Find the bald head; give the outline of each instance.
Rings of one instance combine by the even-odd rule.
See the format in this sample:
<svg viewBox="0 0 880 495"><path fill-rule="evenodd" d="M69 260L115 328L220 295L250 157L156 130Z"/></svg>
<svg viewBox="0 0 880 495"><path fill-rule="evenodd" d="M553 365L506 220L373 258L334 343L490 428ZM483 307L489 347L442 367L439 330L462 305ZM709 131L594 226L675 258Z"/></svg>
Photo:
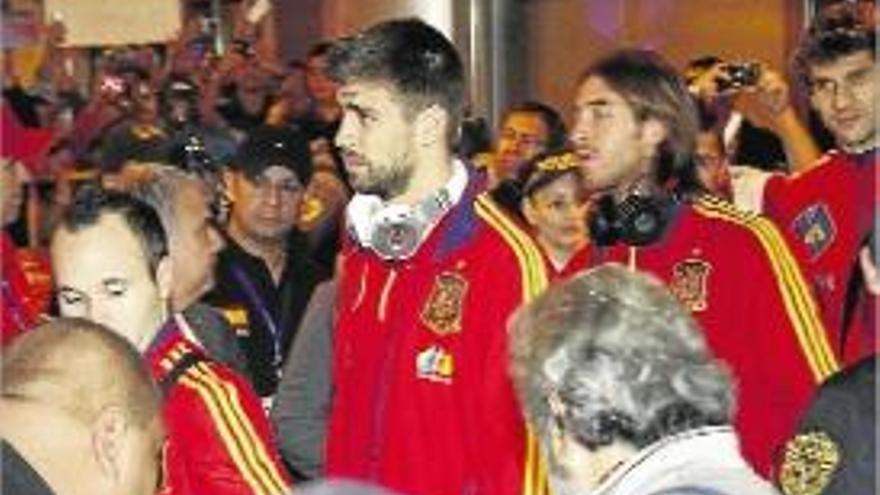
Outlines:
<svg viewBox="0 0 880 495"><path fill-rule="evenodd" d="M137 425L145 425L159 415L160 401L157 390L139 354L125 339L102 326L86 320L73 318L60 318L44 324L19 338L4 353L2 364L2 399L12 401L36 401L67 412L86 424L91 423L101 410L109 406L121 407Z"/></svg>
<svg viewBox="0 0 880 495"><path fill-rule="evenodd" d="M160 412L160 397L139 354L124 338L104 327L86 320L62 318L43 325L23 335L3 352L2 369L3 378L0 399L0 436L14 454L4 458L4 492L19 493L20 486L29 486L34 472L52 492L61 495L154 495L159 483L164 434Z"/></svg>

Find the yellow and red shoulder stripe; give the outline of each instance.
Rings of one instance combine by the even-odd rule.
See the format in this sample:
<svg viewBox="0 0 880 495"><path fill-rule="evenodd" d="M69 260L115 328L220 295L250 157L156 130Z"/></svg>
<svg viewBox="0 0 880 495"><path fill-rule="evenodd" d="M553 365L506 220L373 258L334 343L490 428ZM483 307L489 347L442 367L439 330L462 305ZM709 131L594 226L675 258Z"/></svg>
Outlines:
<svg viewBox="0 0 880 495"><path fill-rule="evenodd" d="M255 495L275 495L283 493L289 488L284 476L268 451L264 442L256 430L250 418L242 407L238 390L232 383L217 374L216 370L207 362L202 361L189 368L179 381L183 385L191 389L199 396L208 412L225 449L243 479ZM180 360L187 350L184 344L172 350L171 360Z"/></svg>
<svg viewBox="0 0 880 495"><path fill-rule="evenodd" d="M745 227L755 235L768 255L775 277L779 283L781 295L787 312L795 330L797 339L805 356L816 381L821 382L840 368L829 342L813 296L798 265L776 226L766 218L757 214L741 210L725 200L709 196L704 196L697 199L694 203L695 210L705 217L724 220Z"/></svg>
<svg viewBox="0 0 880 495"><path fill-rule="evenodd" d="M514 253L518 262L523 282L523 302L531 301L547 287L548 282L545 263L540 252L531 237L512 221L487 194L483 193L475 199L476 213L503 237ZM522 495L545 495L549 493L545 461L541 453L538 441L530 427L527 427Z"/></svg>

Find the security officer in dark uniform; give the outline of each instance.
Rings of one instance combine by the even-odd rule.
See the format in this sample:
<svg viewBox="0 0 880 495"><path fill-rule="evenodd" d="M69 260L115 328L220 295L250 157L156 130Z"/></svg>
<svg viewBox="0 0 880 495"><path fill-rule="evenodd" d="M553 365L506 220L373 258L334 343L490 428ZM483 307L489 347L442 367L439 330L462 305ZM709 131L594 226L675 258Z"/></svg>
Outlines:
<svg viewBox="0 0 880 495"><path fill-rule="evenodd" d="M221 308L235 330L247 361L254 387L268 407L277 387L282 364L292 343L301 317L315 285L328 277L325 270L309 258L295 223L299 215L304 187L311 175L312 159L307 138L296 130L266 127L253 131L239 149L224 177L231 205L226 232L228 246L219 254L215 288L206 298L207 302Z"/></svg>

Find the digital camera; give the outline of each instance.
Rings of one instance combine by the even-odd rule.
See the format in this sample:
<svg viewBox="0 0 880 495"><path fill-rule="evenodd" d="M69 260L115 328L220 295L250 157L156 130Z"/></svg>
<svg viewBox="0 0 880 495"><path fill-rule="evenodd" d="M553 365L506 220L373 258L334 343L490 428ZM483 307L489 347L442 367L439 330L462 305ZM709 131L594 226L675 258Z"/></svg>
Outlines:
<svg viewBox="0 0 880 495"><path fill-rule="evenodd" d="M728 63L723 65L722 69L726 76L717 79L718 91L724 91L757 85L761 75L761 68L759 64L754 62L745 62L743 63Z"/></svg>

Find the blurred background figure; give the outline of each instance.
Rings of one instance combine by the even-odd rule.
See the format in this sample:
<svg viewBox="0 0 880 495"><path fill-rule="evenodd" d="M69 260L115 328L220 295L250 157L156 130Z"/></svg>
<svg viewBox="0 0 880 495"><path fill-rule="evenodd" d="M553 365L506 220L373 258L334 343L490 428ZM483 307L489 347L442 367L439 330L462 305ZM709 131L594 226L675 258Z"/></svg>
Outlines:
<svg viewBox="0 0 880 495"><path fill-rule="evenodd" d="M577 158L570 150L556 153L540 154L527 164L522 175L522 196L521 211L548 262L548 272L562 279L587 266L589 260L587 216L589 207L587 189Z"/></svg>
<svg viewBox="0 0 880 495"><path fill-rule="evenodd" d="M2 492L8 494L41 494L148 495L156 493L161 483L164 437L159 393L136 349L124 339L103 326L83 320L62 318L41 325L3 351L0 405L0 444L2 448Z"/></svg>
<svg viewBox="0 0 880 495"><path fill-rule="evenodd" d="M744 165L764 170L788 170L791 160L786 155L786 150L776 133L779 129L771 125L776 121L760 118L760 114L745 111L751 105L755 89L769 74L768 68L755 61L726 61L715 55L706 55L690 60L683 72L689 90L705 114L710 115L726 149L731 164ZM812 154L802 161L808 162L818 157L818 149L811 147ZM812 145L812 141L802 127L803 135L808 138L807 144ZM790 117L797 121L792 110ZM772 77L777 78L778 74L772 73Z"/></svg>
<svg viewBox="0 0 880 495"><path fill-rule="evenodd" d="M277 93L266 119L266 124L276 126L285 125L293 121L305 118L313 109L314 104L306 83L307 68L304 62L297 59L288 63Z"/></svg>
<svg viewBox="0 0 880 495"><path fill-rule="evenodd" d="M709 350L695 321L658 279L613 264L600 266L554 286L516 313L511 325L511 371L525 413L540 439L549 466L551 489L561 495L588 493L607 495L676 493L772 495L776 491L756 475L741 456L737 436L732 427L735 391L730 372Z"/></svg>
<svg viewBox="0 0 880 495"><path fill-rule="evenodd" d="M505 180L515 179L523 165L540 153L559 150L565 145L567 133L564 123L556 110L545 104L535 101L527 101L512 106L506 112L496 139L494 152L488 173L490 190Z"/></svg>
<svg viewBox="0 0 880 495"><path fill-rule="evenodd" d="M34 252L25 249L29 237L27 233L16 240L12 228L22 217L25 210L26 186L40 162L39 157L45 153L51 143L52 134L42 130L24 128L5 103L0 103L2 138L2 148L0 152L0 216L3 230L0 234L0 260L2 267L0 278L2 301L0 314L0 349L16 336L31 328L48 307L51 290L51 278L47 260L41 258Z"/></svg>
<svg viewBox="0 0 880 495"><path fill-rule="evenodd" d="M729 163L729 156L721 133L712 117L707 115L698 107L700 115L700 127L696 137L695 146L696 178L699 183L706 191L729 201L733 201L733 191L731 185L731 173Z"/></svg>

